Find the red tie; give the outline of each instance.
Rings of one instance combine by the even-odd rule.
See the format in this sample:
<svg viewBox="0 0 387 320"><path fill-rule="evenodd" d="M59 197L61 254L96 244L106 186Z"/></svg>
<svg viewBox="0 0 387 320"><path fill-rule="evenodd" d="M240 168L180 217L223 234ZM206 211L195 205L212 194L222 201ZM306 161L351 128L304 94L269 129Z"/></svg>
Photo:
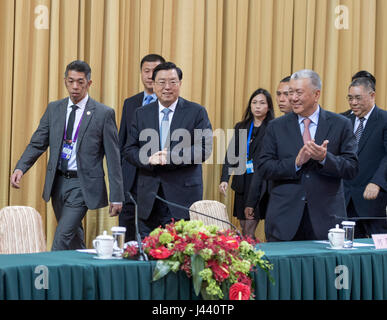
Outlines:
<svg viewBox="0 0 387 320"><path fill-rule="evenodd" d="M306 118L302 121L304 122L304 126L303 139L305 145L308 141L311 141L311 137L309 129L309 124L310 126L311 120L308 118Z"/></svg>

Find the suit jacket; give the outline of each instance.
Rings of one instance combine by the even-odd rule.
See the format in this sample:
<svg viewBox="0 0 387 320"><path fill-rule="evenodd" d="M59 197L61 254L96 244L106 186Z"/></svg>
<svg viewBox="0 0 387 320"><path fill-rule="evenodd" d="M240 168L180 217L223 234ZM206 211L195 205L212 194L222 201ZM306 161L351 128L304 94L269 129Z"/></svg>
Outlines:
<svg viewBox="0 0 387 320"><path fill-rule="evenodd" d="M89 98L84 111L77 141L76 151L77 172L86 206L90 209L97 209L108 205L106 186L104 177L103 160L106 154L111 202L123 202L124 198L117 129L115 121L115 113L113 109ZM68 98L49 103L37 129L32 136L29 144L16 165L17 169L27 172L39 157L43 153L50 147L50 155L47 167L43 196L44 200L48 202L50 198L62 148L68 101L69 97Z"/></svg>
<svg viewBox="0 0 387 320"><path fill-rule="evenodd" d="M314 232L319 239L326 239L328 230L344 219L335 217L346 217L343 183L341 179L351 179L358 173L358 164L356 152L356 143L350 121L343 116L327 111L320 108L319 121L315 137L316 144L321 145L324 140L329 140L324 166L312 159L302 166L300 170L296 172L295 161L299 151L303 147L303 142L298 121L298 116L293 112L271 121L268 126L264 139L262 152L259 158L258 167L264 178L272 180L272 186L269 203L266 215L265 228L266 233L271 235L280 240L291 240L297 231L303 215L305 205L307 204Z"/></svg>
<svg viewBox="0 0 387 320"><path fill-rule="evenodd" d="M387 196L387 179L386 175L387 169L387 112L375 106L367 121L365 128L360 139L357 152L359 160L359 173L353 180L345 180L345 192L347 205L351 197L357 212L360 216L386 216ZM381 187L378 197L374 200L365 200L363 197L364 190L368 183L374 183ZM351 120L353 128L355 121L355 115L352 114L347 117Z"/></svg>
<svg viewBox="0 0 387 320"><path fill-rule="evenodd" d="M124 191L132 192L132 188L133 188L135 184L137 168L131 164L125 159L123 157L124 148L127 141L132 120L133 120L136 109L142 106L143 101L144 97L144 92L141 92L131 97L126 99L124 102L121 120L119 132L119 144L121 156L122 171L124 187Z"/></svg>
<svg viewBox="0 0 387 320"><path fill-rule="evenodd" d="M145 220L151 213L157 192L161 185L166 199L184 206L188 207L194 202L202 199L203 190L202 177L202 168L201 163L210 156L212 149L212 131L210 122L205 108L195 103L186 100L180 97L177 104L170 126L171 138L166 145L170 144L170 163L164 166L152 166L146 162L149 156L160 150L159 133L159 106L157 101L148 105L144 108L138 108L135 113L127 143L124 150L124 158L138 168L137 197L139 217ZM189 211L168 206L172 216L176 218L189 218ZM185 129L189 136L174 141L174 134L182 133L178 129ZM195 129L207 130L207 137L203 138L194 134ZM175 157L177 155L185 158L180 162Z"/></svg>
<svg viewBox="0 0 387 320"><path fill-rule="evenodd" d="M231 187L233 190L239 193L247 193L245 207L253 207L257 217L263 219L265 216L266 207L264 203L261 207L258 202L260 201L268 190L268 182L262 178L257 168L258 156L262 146L263 139L267 125L267 122L263 122L257 135L252 142L249 151L250 155L248 156L253 160L254 168L254 173L251 182L249 186L245 186L245 182L244 175L233 175ZM234 135L230 143L229 148L234 144L235 146L235 155L240 157L244 161L243 166L245 166L246 154L244 156L240 156L239 140L239 129L249 129L240 122L234 127L235 130ZM231 164L227 155L226 155L224 164L222 170L221 182L228 182L230 177L230 171L233 167L240 166L240 163Z"/></svg>

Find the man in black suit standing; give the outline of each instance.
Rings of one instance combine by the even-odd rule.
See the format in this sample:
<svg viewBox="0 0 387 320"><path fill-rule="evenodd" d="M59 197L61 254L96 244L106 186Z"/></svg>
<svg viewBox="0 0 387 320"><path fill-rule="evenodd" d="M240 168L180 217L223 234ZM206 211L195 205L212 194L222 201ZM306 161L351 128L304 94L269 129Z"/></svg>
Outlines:
<svg viewBox="0 0 387 320"><path fill-rule="evenodd" d="M364 77L355 79L349 86L347 99L351 108L352 112L348 117L351 120L358 145L359 171L358 175L352 180L345 180L345 184L347 211L348 216L353 217L369 217L374 216L386 218L387 194L387 179L386 175L387 165L387 112L379 108L375 104L375 85L373 81ZM385 218L384 220L360 220L356 222L355 237L359 238L368 237L376 233L387 233L387 222Z"/></svg>
<svg viewBox="0 0 387 320"><path fill-rule="evenodd" d="M188 208L194 202L202 199L203 190L202 175L202 163L210 156L212 149L212 129L205 107L179 97L182 77L182 71L174 63L168 62L158 65L153 72L153 87L158 99L145 108L137 108L129 132L128 141L124 149L124 158L138 168L137 193L140 232L142 237L147 236L152 230L160 225L165 225L175 219L189 219L189 211L166 205L155 197L156 194L170 201L175 202Z"/></svg>
<svg viewBox="0 0 387 320"><path fill-rule="evenodd" d="M321 81L317 73L311 70L302 70L292 74L289 86L289 98L294 111L271 121L266 130L261 154L258 160L258 168L265 179L272 180L272 185L265 223L265 230L268 241L311 240L326 239L328 230L340 221L336 219L335 215L342 216L346 215L343 183L342 179L351 179L358 173L358 163L356 153L356 143L350 121L342 116L322 109L318 103L321 92Z"/></svg>
<svg viewBox="0 0 387 320"><path fill-rule="evenodd" d="M137 187L136 182L137 168L123 158L123 150L128 138L128 133L135 111L139 107L144 106L157 100L156 95L153 90L153 83L152 76L154 68L161 63L165 62L165 60L162 56L155 54L147 54L141 61L140 67L141 75L141 79L145 90L127 99L124 102L120 127L119 134L119 143L121 155L122 168L125 196L127 201L123 206L122 212L119 216L119 225L126 227L126 231L125 242L135 239L134 208L134 204L129 201L127 193L129 191L136 200L137 196Z"/></svg>

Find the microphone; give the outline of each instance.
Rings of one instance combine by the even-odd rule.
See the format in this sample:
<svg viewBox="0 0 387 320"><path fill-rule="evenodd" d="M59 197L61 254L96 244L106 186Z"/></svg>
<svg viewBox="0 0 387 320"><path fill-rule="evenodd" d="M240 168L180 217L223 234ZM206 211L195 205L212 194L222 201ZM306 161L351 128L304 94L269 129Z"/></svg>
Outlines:
<svg viewBox="0 0 387 320"><path fill-rule="evenodd" d="M139 232L138 221L138 207L137 203L132 195L128 190L127 193L128 194L131 201L134 204L135 208L135 237L138 245L139 255L138 260L141 261L148 261L148 258L146 254L143 250L143 247L140 234Z"/></svg>
<svg viewBox="0 0 387 320"><path fill-rule="evenodd" d="M242 237L241 233L240 232L235 225L234 226L231 222L218 218L208 215L180 205L169 201L162 198L155 193L153 191L153 195L159 200L167 204L177 208L190 211L206 217L211 218L218 221L222 222L229 225L235 230L238 235L238 236Z"/></svg>

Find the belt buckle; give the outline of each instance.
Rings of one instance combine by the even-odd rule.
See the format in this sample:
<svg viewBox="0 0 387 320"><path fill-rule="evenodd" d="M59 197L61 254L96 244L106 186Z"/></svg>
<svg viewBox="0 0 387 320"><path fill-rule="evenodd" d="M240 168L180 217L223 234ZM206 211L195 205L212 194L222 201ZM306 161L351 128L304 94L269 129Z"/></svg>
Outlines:
<svg viewBox="0 0 387 320"><path fill-rule="evenodd" d="M69 179L71 178L70 173L71 172L66 171L64 174L64 178Z"/></svg>

